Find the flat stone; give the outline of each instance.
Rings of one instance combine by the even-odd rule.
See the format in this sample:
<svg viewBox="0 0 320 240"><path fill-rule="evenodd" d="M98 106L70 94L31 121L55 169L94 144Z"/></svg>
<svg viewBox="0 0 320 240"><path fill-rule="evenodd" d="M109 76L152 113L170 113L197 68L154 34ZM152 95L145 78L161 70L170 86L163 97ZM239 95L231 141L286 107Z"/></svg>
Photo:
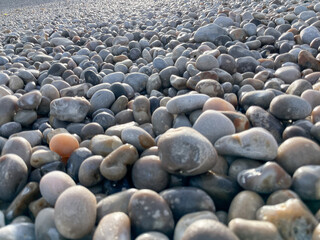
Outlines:
<svg viewBox="0 0 320 240"><path fill-rule="evenodd" d="M285 66L287 67L282 67L277 69L275 73L275 76L282 79L285 83L290 84L294 81L300 78L301 77L301 73L300 72L296 67L290 66Z"/></svg>
<svg viewBox="0 0 320 240"><path fill-rule="evenodd" d="M66 38L60 37L54 37L56 38L52 38L50 41L50 44L54 46L59 46L61 45L65 47L70 46L68 45L73 45L74 43L70 40Z"/></svg>

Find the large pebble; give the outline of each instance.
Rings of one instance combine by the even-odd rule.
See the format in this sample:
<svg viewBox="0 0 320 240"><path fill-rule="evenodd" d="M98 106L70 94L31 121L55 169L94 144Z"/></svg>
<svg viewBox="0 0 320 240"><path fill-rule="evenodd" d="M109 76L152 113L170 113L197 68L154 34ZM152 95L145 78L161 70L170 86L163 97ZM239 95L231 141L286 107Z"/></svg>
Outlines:
<svg viewBox="0 0 320 240"><path fill-rule="evenodd" d="M149 231L158 231L163 233L169 236L173 233L174 226L174 222L172 213L168 205L164 199L160 195L155 192L151 190L140 190L135 193L132 196L129 203L129 216L131 220L134 233L138 234Z"/></svg>
<svg viewBox="0 0 320 240"><path fill-rule="evenodd" d="M290 199L285 202L275 205L267 206L269 205L264 206L258 210L257 215L257 220L268 221L274 224L277 228L281 235L285 239L311 239L312 234L315 227L317 226L318 222L309 209L305 206L301 200L297 199Z"/></svg>
<svg viewBox="0 0 320 240"><path fill-rule="evenodd" d="M217 155L216 151L210 142L205 137L195 130L191 128L187 127L180 127L182 128L172 129L168 131L160 137L158 141L159 155L164 169L170 173L181 174L179 175L190 176L197 175L203 173L207 171L214 166L217 160Z"/></svg>
<svg viewBox="0 0 320 240"><path fill-rule="evenodd" d="M130 218L124 213L120 212L115 212L109 214L105 216L100 220L98 225L93 236L93 240L118 239L121 240L130 240L131 238Z"/></svg>
<svg viewBox="0 0 320 240"><path fill-rule="evenodd" d="M212 200L209 195L202 190L197 188L191 187L176 187L174 188L170 188L160 192L160 196L162 196L165 200L169 206L173 214L175 221L178 221L181 217L185 215L193 212L204 211L208 211L215 212L215 206Z"/></svg>
<svg viewBox="0 0 320 240"><path fill-rule="evenodd" d="M214 23L210 23L212 24L209 24L199 28L195 33L194 38L196 42L204 42L208 41L213 42L216 38L220 36L227 35L227 34L226 30L225 30L218 25Z"/></svg>
<svg viewBox="0 0 320 240"><path fill-rule="evenodd" d="M197 212L186 214L182 217L179 220L176 225L174 232L174 240L181 240L184 233L187 228L193 223L198 220L203 219L207 219L218 220L217 216L212 212L210 211L199 211Z"/></svg>
<svg viewBox="0 0 320 240"><path fill-rule="evenodd" d="M35 233L36 239L44 239L61 240L65 239L58 231L56 228L54 220L54 209L52 208L44 208L44 209L40 211L35 220Z"/></svg>
<svg viewBox="0 0 320 240"><path fill-rule="evenodd" d="M294 137L288 139L281 144L278 149L278 152L276 160L289 174L293 174L299 167L306 165L320 165L320 158L319 160L320 149L319 145L311 140L303 137Z"/></svg>
<svg viewBox="0 0 320 240"><path fill-rule="evenodd" d="M312 165L306 165L308 166L303 166L297 169L294 174L293 176L292 189L299 195L301 199L306 200L319 200L320 198L320 194L317 187L320 181L319 177L320 175L320 166Z"/></svg>
<svg viewBox="0 0 320 240"><path fill-rule="evenodd" d="M239 239L228 227L221 223L215 220L209 219L200 219L191 224L185 231L181 239L182 240L190 240L203 239L212 240L216 239L223 240L239 240Z"/></svg>
<svg viewBox="0 0 320 240"><path fill-rule="evenodd" d="M122 212L126 214L128 214L128 208L129 202L133 194L137 192L139 190L132 188L131 189L125 190L122 191L108 196L99 201L97 205L97 220L100 221L104 216L114 212Z"/></svg>
<svg viewBox="0 0 320 240"><path fill-rule="evenodd" d="M55 207L54 218L55 224L60 234L67 238L75 239L83 237L92 231L96 220L96 199L94 195L87 189L81 186L73 186L64 191L59 197L56 202Z"/></svg>
<svg viewBox="0 0 320 240"><path fill-rule="evenodd" d="M280 119L291 120L289 119L294 120L303 119L308 116L311 112L311 107L309 103L305 100L300 97L292 95L282 95L276 97L271 101L270 106L270 112L276 117Z"/></svg>
<svg viewBox="0 0 320 240"><path fill-rule="evenodd" d="M120 138L116 136L111 136L99 134L93 137L90 142L90 150L91 150L93 154L98 155L106 156L114 150L122 145L124 145L123 144Z"/></svg>
<svg viewBox="0 0 320 240"><path fill-rule="evenodd" d="M16 195L20 192L25 185L27 181L28 175L28 169L26 164L21 157L15 154L5 154L0 157L0 199L4 201L12 201Z"/></svg>
<svg viewBox="0 0 320 240"><path fill-rule="evenodd" d="M6 95L8 96L1 97L0 100L0 106L2 106L0 109L0 126L8 122L12 121L16 110L18 109L18 105L17 104L18 98L14 96L10 95Z"/></svg>
<svg viewBox="0 0 320 240"><path fill-rule="evenodd" d="M251 129L238 133L231 135L225 136L217 140L214 145L218 153L222 155L240 156L254 159L267 161L275 159L277 155L278 144L272 135L266 130L262 128L251 128Z"/></svg>
<svg viewBox="0 0 320 240"><path fill-rule="evenodd" d="M230 221L233 219L238 218L250 220L255 220L256 218L256 213L258 209L264 205L264 202L261 196L255 192L246 190L242 191L235 196L231 203L230 208L229 206L228 220Z"/></svg>
<svg viewBox="0 0 320 240"><path fill-rule="evenodd" d="M151 147L156 145L155 141L149 133L142 128L141 127L131 126L133 127L129 127L123 130L121 134L121 138L124 143L128 143L133 145L134 146L135 146L138 151L143 151Z"/></svg>
<svg viewBox="0 0 320 240"><path fill-rule="evenodd" d="M229 228L236 234L239 239L258 240L262 239L267 240L282 240L282 238L274 224L270 222L253 220L249 220L240 218L236 218L231 221L228 225Z"/></svg>
<svg viewBox="0 0 320 240"><path fill-rule="evenodd" d="M7 240L16 240L20 239L27 240L34 240L35 238L35 227L33 223L21 222L22 223L10 224L1 228L0 229L0 239Z"/></svg>
<svg viewBox="0 0 320 240"><path fill-rule="evenodd" d="M84 98L78 97L64 97L57 99L53 100L50 104L50 116L52 116L62 121L78 122L82 122L87 115L90 109L90 102Z"/></svg>
<svg viewBox="0 0 320 240"><path fill-rule="evenodd" d="M130 144L124 144L113 151L106 157L105 157L101 163L99 168L101 173L105 178L113 181L117 181L122 179L127 173L127 165L132 165L138 158L139 157L137 149L132 145Z"/></svg>
<svg viewBox="0 0 320 240"><path fill-rule="evenodd" d="M260 193L264 194L268 194L281 189L288 189L291 185L292 181L290 175L282 168L275 162L268 162L263 165L257 168L245 170L238 174L238 181L239 185L245 189L254 191Z"/></svg>
<svg viewBox="0 0 320 240"><path fill-rule="evenodd" d="M133 184L137 189L150 189L154 191L159 192L165 189L168 184L170 179L169 175L163 168L160 160L158 156L154 156L145 156L137 160L134 164L131 171L132 178Z"/></svg>
<svg viewBox="0 0 320 240"><path fill-rule="evenodd" d="M195 123L194 122L193 128L199 132L204 136L213 144L220 138L224 136L233 134L235 133L235 129L234 125L230 119L223 114L217 111L211 110L207 110L202 113L198 118Z"/></svg>
<svg viewBox="0 0 320 240"><path fill-rule="evenodd" d="M192 111L202 108L204 104L209 98L209 96L202 94L189 94L185 95L177 96L168 101L168 102L166 106L168 112L172 114L186 113Z"/></svg>
<svg viewBox="0 0 320 240"><path fill-rule="evenodd" d="M47 202L53 206L54 206L56 201L61 194L68 188L76 185L72 178L67 174L63 172L59 171L53 171L49 173L48 173L41 178L40 185L39 184L41 194Z"/></svg>

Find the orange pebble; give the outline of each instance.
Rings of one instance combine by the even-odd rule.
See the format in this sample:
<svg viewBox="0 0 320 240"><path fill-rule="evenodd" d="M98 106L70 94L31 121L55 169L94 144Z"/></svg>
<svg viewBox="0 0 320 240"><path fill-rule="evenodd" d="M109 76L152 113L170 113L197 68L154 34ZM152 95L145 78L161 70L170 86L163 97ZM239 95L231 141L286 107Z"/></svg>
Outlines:
<svg viewBox="0 0 320 240"><path fill-rule="evenodd" d="M208 99L205 103L203 107L203 111L209 110L224 111L235 111L235 109L233 105L227 101L223 99L217 97L213 97L209 99Z"/></svg>
<svg viewBox="0 0 320 240"><path fill-rule="evenodd" d="M66 163L68 159L72 153L75 149L79 148L79 143L75 137L70 134L66 133L61 133L52 137L52 138L49 144L50 149L60 155L62 159L62 161Z"/></svg>

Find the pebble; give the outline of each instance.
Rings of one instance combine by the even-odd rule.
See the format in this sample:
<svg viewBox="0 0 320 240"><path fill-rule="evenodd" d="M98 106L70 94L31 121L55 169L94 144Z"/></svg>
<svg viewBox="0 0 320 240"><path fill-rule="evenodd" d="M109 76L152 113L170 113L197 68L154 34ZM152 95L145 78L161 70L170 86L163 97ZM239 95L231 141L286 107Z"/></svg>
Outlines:
<svg viewBox="0 0 320 240"><path fill-rule="evenodd" d="M176 222L180 219L187 214L194 212L206 211L215 212L215 206L212 200L209 195L202 190L192 187L176 187L174 188L170 188L160 192L160 196L163 197L169 206L173 214L173 216Z"/></svg>
<svg viewBox="0 0 320 240"><path fill-rule="evenodd" d="M150 155L151 156L145 156L137 160L133 165L131 173L132 177L132 181L135 188L140 189L149 189L154 191L159 192L165 189L169 183L170 179L170 176L163 168L159 157Z"/></svg>
<svg viewBox="0 0 320 240"><path fill-rule="evenodd" d="M157 144L159 151L159 155L163 168L170 173L178 174L186 176L190 176L197 175L203 173L207 171L214 166L217 160L217 154L215 149L212 145L210 141L197 131L189 127L182 127L175 129L171 129L162 135L161 136L158 141Z"/></svg>
<svg viewBox="0 0 320 240"><path fill-rule="evenodd" d="M289 238L298 239L311 239L312 234L314 229L318 223L316 219L307 207L298 199L290 199L285 202L275 205L264 206L258 210L257 215L257 220L267 221L273 223L277 228L282 237L286 239L291 239ZM305 222L302 226L301 222Z"/></svg>
<svg viewBox="0 0 320 240"><path fill-rule="evenodd" d="M0 199L4 201L12 201L16 196L20 192L27 182L28 174L28 169L26 164L22 158L15 154L5 154L0 157L0 163L1 169L6 169L6 171L0 171L2 181L0 185Z"/></svg>
<svg viewBox="0 0 320 240"><path fill-rule="evenodd" d="M62 159L62 161L67 162L68 158L71 156L72 152L78 148L79 148L79 143L77 139L72 135L67 133L59 133L61 134L57 134L52 137L49 143L50 150L60 155Z"/></svg>
<svg viewBox="0 0 320 240"><path fill-rule="evenodd" d="M121 132L121 138L124 143L128 143L133 145L139 152L143 151L151 147L156 145L156 144L152 136L146 131L143 128L139 127L133 126L125 129Z"/></svg>
<svg viewBox="0 0 320 240"><path fill-rule="evenodd" d="M56 228L54 220L54 209L52 208L44 208L44 209L40 211L35 220L35 235L36 239L58 239L56 240L64 239L64 237L60 234Z"/></svg>
<svg viewBox="0 0 320 240"><path fill-rule="evenodd" d="M108 238L113 239L117 239L130 240L131 238L130 220L128 216L124 213L120 212L115 212L109 214L105 216L100 220L98 225L93 236L93 240L102 240Z"/></svg>
<svg viewBox="0 0 320 240"><path fill-rule="evenodd" d="M204 136L213 144L220 138L224 136L233 134L235 133L235 129L234 125L230 119L223 114L217 111L211 110L207 110L202 113L198 118L192 127Z"/></svg>
<svg viewBox="0 0 320 240"><path fill-rule="evenodd" d="M96 199L94 195L89 190L84 187L80 186L74 186L65 190L59 197L56 202L54 212L54 220L56 227L61 235L67 238L75 239L83 237L91 232L95 224L96 216Z"/></svg>
<svg viewBox="0 0 320 240"><path fill-rule="evenodd" d="M228 227L236 234L239 239L255 239L276 240L281 240L282 238L274 224L270 222L253 220L249 220L240 218L236 218L229 222Z"/></svg>
<svg viewBox="0 0 320 240"><path fill-rule="evenodd" d="M272 135L266 130L262 128L256 127L245 131L231 135L225 136L217 140L214 145L219 155L224 155L239 156L266 161L275 159L277 155L278 145L276 141Z"/></svg>
<svg viewBox="0 0 320 240"><path fill-rule="evenodd" d="M283 189L287 189L291 186L292 180L290 175L278 164L274 162L268 162L257 168L250 169L241 171L238 175L237 179L240 186L247 190L250 190L259 193L265 194L269 194L277 190Z"/></svg>
<svg viewBox="0 0 320 240"><path fill-rule="evenodd" d="M309 139L302 137L292 137L283 142L279 147L276 159L276 162L286 170L289 174L293 174L299 167L306 165L319 165L319 157L318 159L320 149L319 145L313 141Z"/></svg>
<svg viewBox="0 0 320 240"><path fill-rule="evenodd" d="M82 122L86 116L90 109L90 102L84 98L76 97L64 97L57 99L53 100L50 104L50 116L54 117L61 121L78 122Z"/></svg>
<svg viewBox="0 0 320 240"><path fill-rule="evenodd" d="M172 114L176 114L185 113L199 109L201 109L205 103L209 98L210 97L204 94L186 94L188 95L184 95L173 97L175 98L170 99L166 105L167 111Z"/></svg>
<svg viewBox="0 0 320 240"><path fill-rule="evenodd" d="M319 166L313 165L307 165L299 168L294 172L292 180L292 187L293 191L298 194L301 199L306 200L318 200L320 196L319 196L315 187L317 184L319 180L318 179Z"/></svg>
<svg viewBox="0 0 320 240"><path fill-rule="evenodd" d="M54 206L48 203L37 186L48 175L57 172L67 175L75 185L65 191L80 185L89 190L100 204L96 216L73 234L82 233L76 238L93 239L100 220L105 216L115 213L126 214L126 228L102 229L106 234L117 236L118 229L127 231L131 239L140 238L173 239L179 219L188 216L189 224L180 231L180 238L191 239L193 233L182 236L191 223L195 223L197 214L222 223L239 238L266 239L303 239L318 238L317 221L309 228L307 237L298 233L306 226L301 218L292 225L299 226L287 236L275 221L269 224L254 216L256 209L283 203L291 199L307 205L316 219L320 219L317 200L316 176L309 173L317 170L318 164L320 134L319 81L319 19L320 4L315 0L305 1L192 1L116 1L108 5L92 0L79 0L79 5L67 0L62 6L58 1L43 0L40 5L37 1L18 0L1 2L0 56L0 159L9 157L16 168L0 168L0 176L10 175L10 180L4 181L0 193L1 199L0 224L9 238L18 239L25 232L22 227L16 230L18 237L12 237L11 225L32 222L32 235L26 233L25 237L56 239L75 238L61 234L54 222L56 209L51 208L43 217L37 220L40 210ZM151 228L138 232L128 210L130 199L134 193L148 189L162 199L160 205L171 211L165 223L165 231ZM249 192L260 196L264 201L248 199L249 205L237 198ZM180 204L167 202L159 195L173 191ZM203 199L210 199L215 207L202 215L202 205ZM53 139L60 134L67 134L68 141L58 141L59 148L53 149ZM195 237L201 238L203 226L196 225ZM245 176L248 180L244 185L239 185L238 178ZM242 216L251 215L250 220L236 218L238 213ZM197 195L200 200L188 200L188 210L182 199L195 199ZM286 180L269 185L277 177ZM78 222L74 218L62 226ZM229 222L228 217L233 212L235 216ZM70 150L66 156L60 150ZM7 219L1 222L1 212ZM264 182L266 172L271 174ZM48 182L47 188L55 186ZM75 213L81 215L80 207ZM282 223L286 228L291 223ZM291 176L293 184L289 186Z"/></svg>
<svg viewBox="0 0 320 240"><path fill-rule="evenodd" d="M311 107L309 103L305 100L300 97L292 95L279 95L281 96L277 96L271 101L270 106L270 113L276 117L280 119L291 120L305 119L311 112Z"/></svg>
<svg viewBox="0 0 320 240"><path fill-rule="evenodd" d="M111 213L116 212L122 212L128 215L129 211L128 209L130 198L131 200L132 195L138 191L137 189L131 188L131 189L120 191L122 192L115 193L104 198L98 202L97 207L97 220L99 221L105 216Z"/></svg>
<svg viewBox="0 0 320 240"><path fill-rule="evenodd" d="M260 195L255 192L247 190L244 190L237 194L232 201L230 205L228 216L228 219L229 223L234 219L238 219L238 218L242 219L251 220L256 220L256 211L264 205L264 201Z"/></svg>
<svg viewBox="0 0 320 240"><path fill-rule="evenodd" d="M164 199L160 195L155 192L151 190L144 189L138 191L133 194L130 200L128 208L129 214L132 224L133 230L135 234L140 234L144 232L151 231L158 231L165 234L165 235L170 236L173 232L174 226L174 222L172 213L168 205Z"/></svg>
<svg viewBox="0 0 320 240"><path fill-rule="evenodd" d="M5 226L0 229L0 238L3 239L17 239L34 240L35 238L35 227L33 223L15 223L17 224L12 224Z"/></svg>
<svg viewBox="0 0 320 240"><path fill-rule="evenodd" d="M48 173L42 177L39 185L41 194L44 199L52 206L54 206L58 198L66 189L76 185L72 178L67 174L63 172L59 171L53 171Z"/></svg>
<svg viewBox="0 0 320 240"><path fill-rule="evenodd" d="M185 231L181 239L184 240L198 239L201 238L211 240L215 239L232 240L237 240L239 239L228 227L221 223L215 220L209 219L199 219L190 225Z"/></svg>
<svg viewBox="0 0 320 240"><path fill-rule="evenodd" d="M174 240L181 240L184 233L187 228L193 223L198 220L203 219L207 219L218 220L217 216L211 211L196 211L198 212L190 213L186 214L180 218L176 225L174 233Z"/></svg>

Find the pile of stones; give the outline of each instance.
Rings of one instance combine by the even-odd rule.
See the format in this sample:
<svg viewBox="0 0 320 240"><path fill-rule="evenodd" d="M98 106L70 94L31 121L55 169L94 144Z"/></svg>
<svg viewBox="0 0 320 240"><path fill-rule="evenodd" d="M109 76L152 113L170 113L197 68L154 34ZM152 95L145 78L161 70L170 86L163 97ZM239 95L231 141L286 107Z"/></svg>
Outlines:
<svg viewBox="0 0 320 240"><path fill-rule="evenodd" d="M0 10L0 154L0 239L83 239L138 239L184 239L273 239L320 239L320 52L320 3L316 1L280 0L247 1L164 0L144 1L75 0L57 1L38 3L9 3Z"/></svg>

